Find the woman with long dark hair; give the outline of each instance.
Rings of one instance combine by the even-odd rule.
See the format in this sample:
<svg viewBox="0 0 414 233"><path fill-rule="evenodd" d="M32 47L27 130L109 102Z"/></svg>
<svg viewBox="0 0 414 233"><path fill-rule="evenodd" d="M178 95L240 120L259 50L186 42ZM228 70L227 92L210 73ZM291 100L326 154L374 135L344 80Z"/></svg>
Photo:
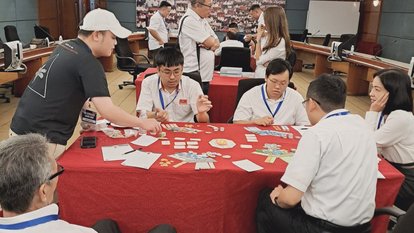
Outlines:
<svg viewBox="0 0 414 233"><path fill-rule="evenodd" d="M366 121L375 132L375 138L379 152L382 156L401 172L405 175L405 180L398 194L395 205L403 210L407 210L414 201L414 127L413 102L410 77L402 71L397 69L384 69L375 73L370 94L371 102L370 110L366 114Z"/></svg>

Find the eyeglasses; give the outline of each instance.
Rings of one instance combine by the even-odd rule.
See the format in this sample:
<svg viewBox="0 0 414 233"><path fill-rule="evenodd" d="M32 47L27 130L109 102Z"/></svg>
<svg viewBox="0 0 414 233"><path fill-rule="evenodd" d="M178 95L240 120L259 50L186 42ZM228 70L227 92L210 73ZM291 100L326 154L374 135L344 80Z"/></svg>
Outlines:
<svg viewBox="0 0 414 233"><path fill-rule="evenodd" d="M205 6L209 8L213 7L212 6L212 4L208 5L209 4L205 4L201 2L196 2L203 6Z"/></svg>
<svg viewBox="0 0 414 233"><path fill-rule="evenodd" d="M312 98L309 98L305 99L303 102L302 100L302 104L305 108L306 101L307 102L311 99L319 105L320 105L319 101L316 100Z"/></svg>
<svg viewBox="0 0 414 233"><path fill-rule="evenodd" d="M182 71L182 69L177 69L172 71L172 70L165 69L163 70L160 69L160 72L165 75L169 77L172 75L176 76L174 77L179 77L181 75Z"/></svg>
<svg viewBox="0 0 414 233"><path fill-rule="evenodd" d="M50 181L60 175L64 172L64 167L58 164L57 167L58 168L56 173L52 174L48 179L48 181Z"/></svg>
<svg viewBox="0 0 414 233"><path fill-rule="evenodd" d="M288 84L288 82L287 81L283 81L279 82L280 81L273 80L269 78L266 79L270 81L270 83L271 83L275 85L284 86Z"/></svg>

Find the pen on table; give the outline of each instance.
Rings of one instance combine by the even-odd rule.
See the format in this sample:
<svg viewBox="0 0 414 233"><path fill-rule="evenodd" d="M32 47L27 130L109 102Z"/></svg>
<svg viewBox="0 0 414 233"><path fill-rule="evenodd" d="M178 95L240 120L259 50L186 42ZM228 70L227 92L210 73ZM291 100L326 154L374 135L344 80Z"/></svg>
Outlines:
<svg viewBox="0 0 414 233"><path fill-rule="evenodd" d="M129 151L128 151L122 154L125 154L123 155L127 154L137 151L134 149Z"/></svg>

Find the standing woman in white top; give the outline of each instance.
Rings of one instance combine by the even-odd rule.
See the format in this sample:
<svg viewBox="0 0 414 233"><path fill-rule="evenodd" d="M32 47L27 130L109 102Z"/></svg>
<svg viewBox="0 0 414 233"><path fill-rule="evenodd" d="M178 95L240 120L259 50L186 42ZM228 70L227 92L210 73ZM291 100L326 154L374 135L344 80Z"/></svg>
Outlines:
<svg viewBox="0 0 414 233"><path fill-rule="evenodd" d="M402 173L405 175L405 180L401 187L397 197L395 205L406 211L414 201L414 126L413 103L410 79L408 75L400 70L396 69L384 69L374 74L373 86L370 93L371 103L370 109L366 114L365 120L375 132L375 138L380 154Z"/></svg>
<svg viewBox="0 0 414 233"><path fill-rule="evenodd" d="M283 8L278 6L273 7L268 7L264 12L264 19L265 25L259 25L257 35L257 42L255 52L256 65L255 78L265 78L265 71L268 64L272 60L278 58L285 59L289 55L291 51L291 47L290 38L288 30L288 24L285 12Z"/></svg>

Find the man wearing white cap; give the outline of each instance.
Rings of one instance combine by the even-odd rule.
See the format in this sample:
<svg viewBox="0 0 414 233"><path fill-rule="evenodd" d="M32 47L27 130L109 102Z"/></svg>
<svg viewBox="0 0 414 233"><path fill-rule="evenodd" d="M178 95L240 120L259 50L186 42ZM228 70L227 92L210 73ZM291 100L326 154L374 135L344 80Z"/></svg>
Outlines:
<svg viewBox="0 0 414 233"><path fill-rule="evenodd" d="M89 109L83 108L88 99L92 102L102 117L118 125L134 127L142 127L143 129L157 132L161 130L160 124L155 119L141 119L129 114L113 104L108 88L105 74L102 66L96 58L110 56L116 44L116 37L124 38L132 33L120 25L114 14L106 10L96 9L89 12L84 18L76 39L64 43L57 47L46 62L38 71L24 92L12 120L10 128L10 136L31 133L39 133L46 136L50 143L49 147L55 158L63 153L68 140L72 135L78 120L79 114L82 109L82 121L90 121L96 119L96 113Z"/></svg>

